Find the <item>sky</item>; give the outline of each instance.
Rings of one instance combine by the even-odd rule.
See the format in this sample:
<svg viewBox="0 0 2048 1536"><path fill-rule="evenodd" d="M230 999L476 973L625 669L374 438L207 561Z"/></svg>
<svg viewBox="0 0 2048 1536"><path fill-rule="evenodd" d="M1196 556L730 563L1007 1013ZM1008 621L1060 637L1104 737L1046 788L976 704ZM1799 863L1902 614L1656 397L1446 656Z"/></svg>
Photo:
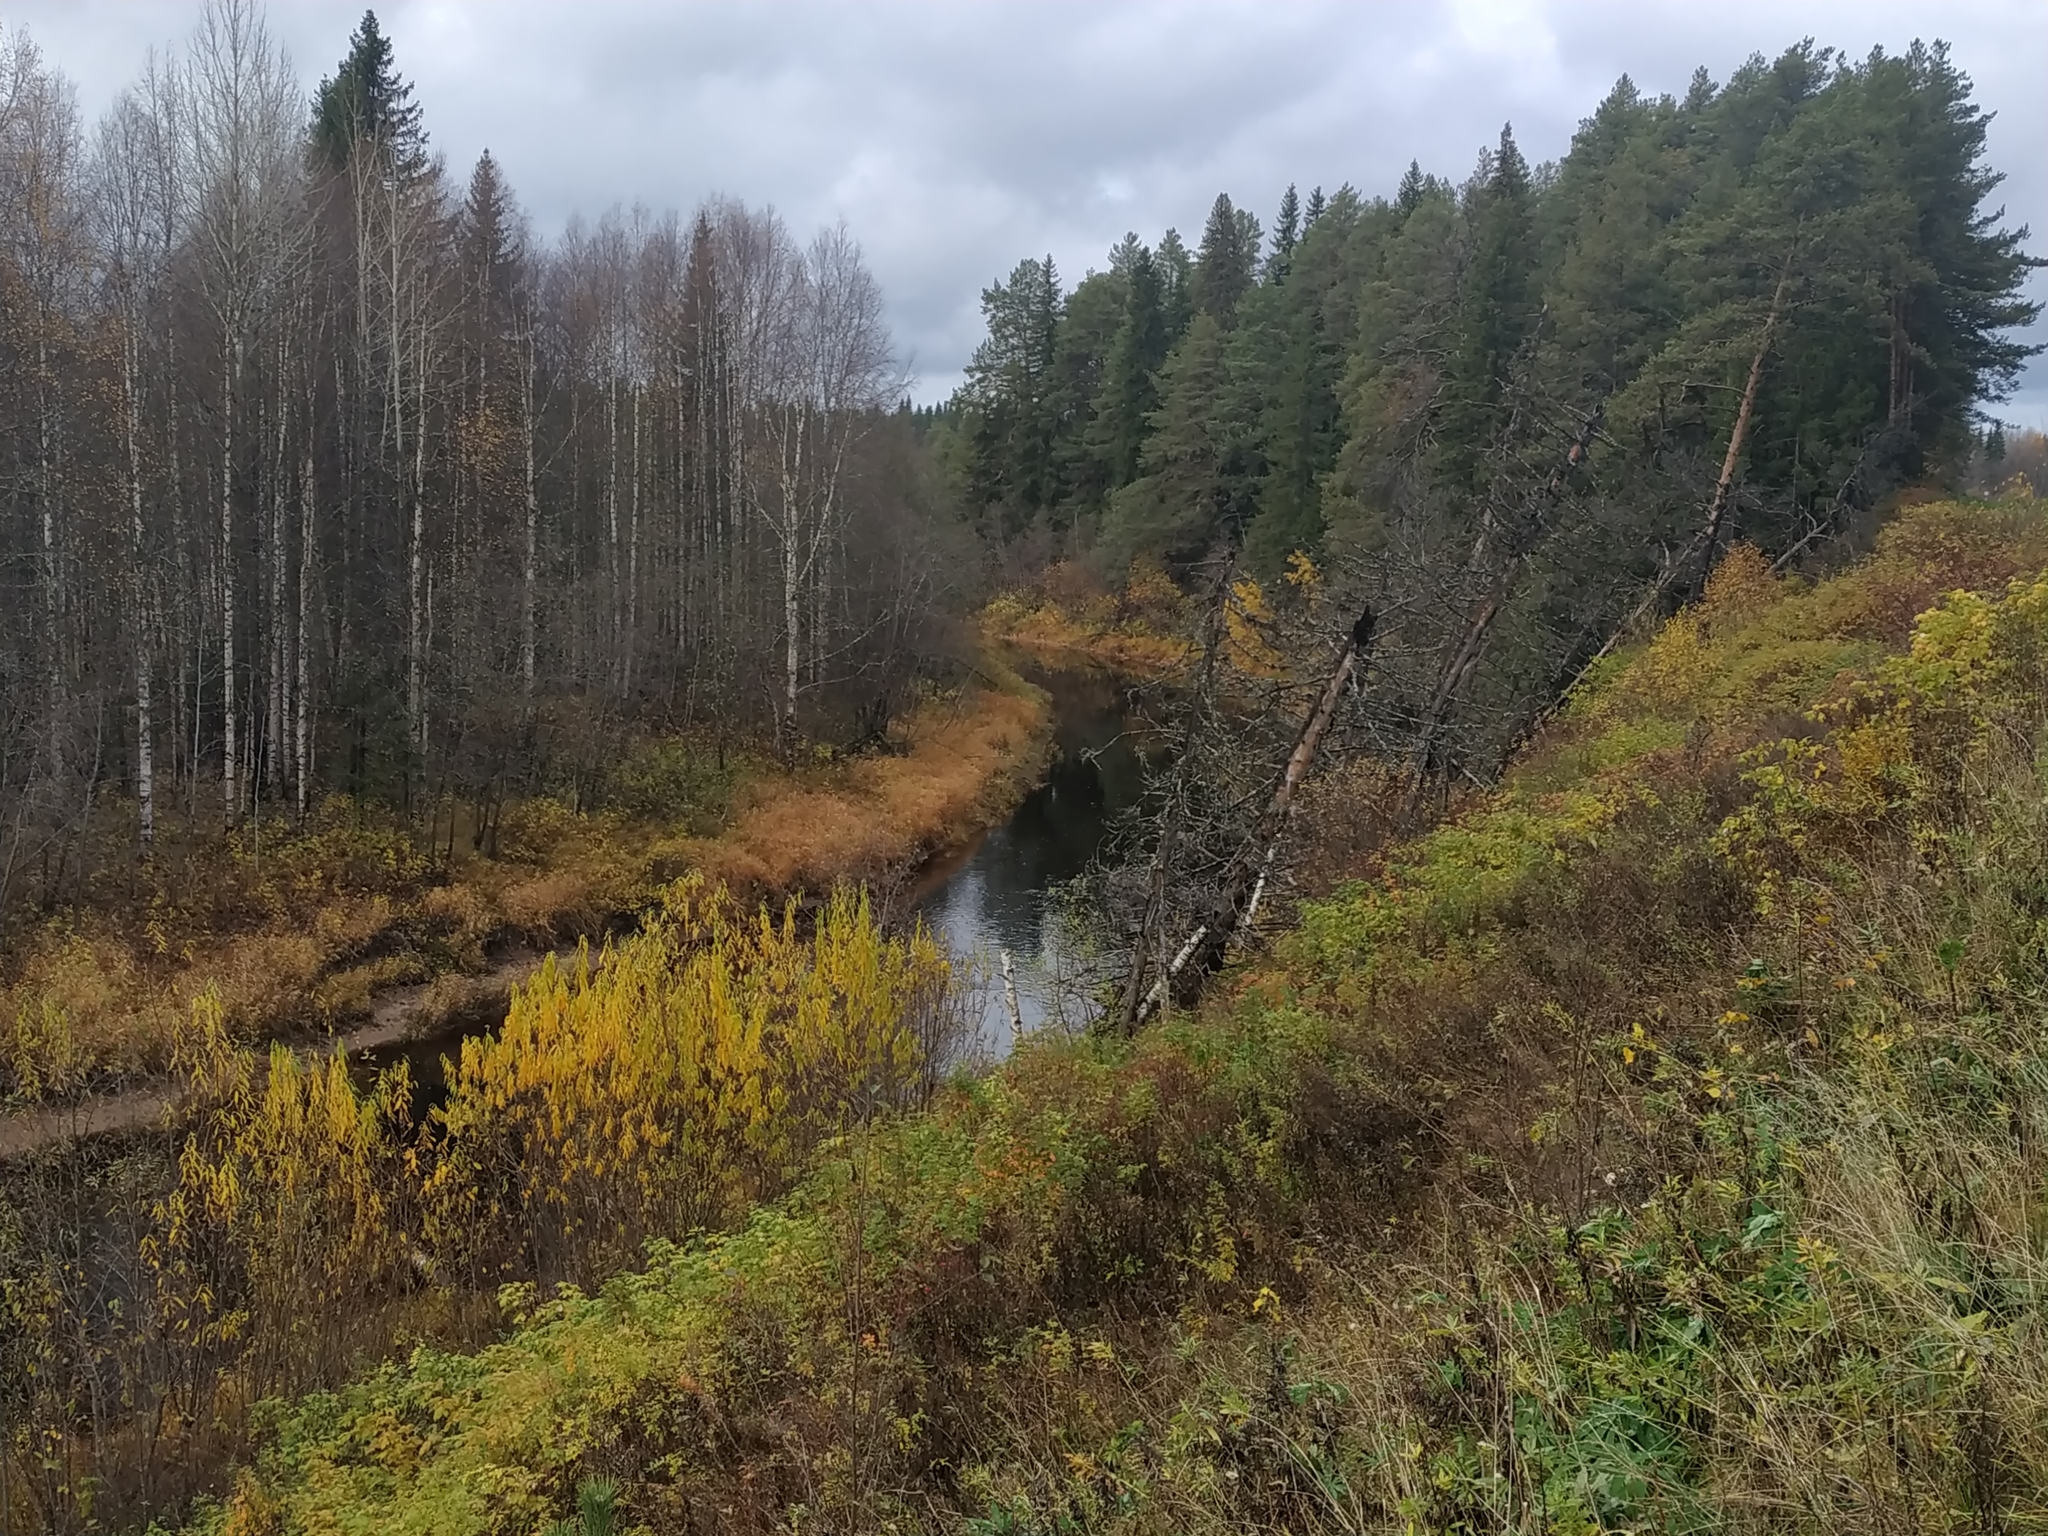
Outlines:
<svg viewBox="0 0 2048 1536"><path fill-rule="evenodd" d="M1696 65L1722 80L1751 53L1776 54L1806 36L1854 55L1942 37L1994 118L1989 146L2010 223L2033 226L2032 251L2048 252L2048 0L1434 0L1263 0L1253 3L1172 0L687 3L683 0L385 0L377 9L437 146L458 178L488 146L541 234L618 205L685 210L717 192L776 207L799 235L844 218L887 294L896 344L921 401L946 397L980 336L979 292L1027 255L1051 254L1071 286L1129 229L1150 242L1171 225L1193 242L1218 190L1269 220L1287 183L1390 194L1407 162L1460 180L1508 120L1532 163L1562 156L1577 124L1625 72L1647 93L1683 93ZM151 45L180 47L198 17L198 0L0 0L0 25L24 24L94 117L136 73ZM361 3L271 0L268 22L309 87L343 55ZM2048 430L2048 360L2037 359L1999 417ZM2032 295L2048 300L2048 273L2035 273Z"/></svg>

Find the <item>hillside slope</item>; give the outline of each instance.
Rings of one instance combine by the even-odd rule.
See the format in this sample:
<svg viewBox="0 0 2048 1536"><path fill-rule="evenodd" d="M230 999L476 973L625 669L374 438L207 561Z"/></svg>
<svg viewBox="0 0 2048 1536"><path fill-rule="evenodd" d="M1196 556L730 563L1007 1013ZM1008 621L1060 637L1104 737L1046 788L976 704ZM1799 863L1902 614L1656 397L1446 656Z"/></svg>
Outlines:
<svg viewBox="0 0 2048 1536"><path fill-rule="evenodd" d="M852 1127L802 1187L731 1234L663 1248L596 1296L508 1294L517 1325L479 1354L433 1352L280 1412L272 1446L202 1525L214 1531L531 1532L572 1511L579 1478L616 1478L624 1528L697 1531L2018 1530L2048 1527L2048 784L2048 519L2024 501L1911 508L1857 569L1818 586L1778 582L1745 550L1729 556L1702 603L1594 676L1503 787L1300 914L1299 926L1204 1005L1127 1043L1042 1043L921 1115Z"/></svg>

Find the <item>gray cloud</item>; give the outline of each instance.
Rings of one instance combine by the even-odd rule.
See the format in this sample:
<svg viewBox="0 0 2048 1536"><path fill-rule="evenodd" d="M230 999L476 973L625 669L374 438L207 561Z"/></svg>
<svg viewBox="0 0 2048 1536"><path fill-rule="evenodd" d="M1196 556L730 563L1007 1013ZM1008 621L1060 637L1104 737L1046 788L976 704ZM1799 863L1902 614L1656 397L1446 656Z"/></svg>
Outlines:
<svg viewBox="0 0 2048 1536"><path fill-rule="evenodd" d="M715 191L776 205L800 229L844 217L885 285L897 336L928 400L948 393L980 331L978 291L1024 255L1050 252L1072 281L1129 228L1150 239L1172 224L1192 236L1218 189L1267 217L1287 182L1388 192L1411 157L1437 172L1461 176L1508 119L1532 160L1562 155L1576 124L1625 70L1647 91L1682 92L1696 64L1723 78L1751 52L1774 53L1806 36L1859 55L1875 44L1896 51L1937 23L1995 119L1990 145L2012 221L2032 223L2048 250L2048 114L2040 74L2048 55L2048 7L2035 0L1947 0L1938 15L1905 0L1721 0L1707 6L1647 0L1440 0L1435 5L1340 3L851 4L677 4L648 0L387 0L379 15L420 95L434 140L458 175L488 145L543 232L619 203L685 209ZM10 0L4 20L25 23L96 113L135 72L148 46L179 40L197 15L191 0ZM310 85L342 55L358 6L275 0L270 22ZM2048 428L2048 369L2036 363L2006 417Z"/></svg>

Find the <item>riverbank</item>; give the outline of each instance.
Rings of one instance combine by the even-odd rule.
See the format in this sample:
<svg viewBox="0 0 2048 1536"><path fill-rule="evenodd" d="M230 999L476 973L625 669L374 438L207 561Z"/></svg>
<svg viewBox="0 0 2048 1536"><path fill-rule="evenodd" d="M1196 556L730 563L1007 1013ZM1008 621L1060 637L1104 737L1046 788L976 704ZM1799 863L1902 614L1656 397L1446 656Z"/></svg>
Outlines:
<svg viewBox="0 0 2048 1536"><path fill-rule="evenodd" d="M1080 659L1136 679L1160 679L1180 672L1192 657L1194 648L1187 638L1190 616L1189 601L1173 582L1157 571L1134 570L1121 591L1111 592L1082 567L1071 562L1052 567L1033 587L1003 593L987 604L978 617L983 636L990 644L1012 647L1062 666Z"/></svg>
<svg viewBox="0 0 2048 1536"><path fill-rule="evenodd" d="M687 840L680 851L690 866L739 893L764 896L800 890L821 891L839 881L878 882L909 872L1007 814L1036 785L1050 748L1052 722L1045 694L1011 674L997 673L998 687L981 689L968 698L933 700L904 723L901 754L856 759L825 771L763 780L753 786L729 827L714 837Z"/></svg>
<svg viewBox="0 0 2048 1536"><path fill-rule="evenodd" d="M738 768L715 830L703 831L703 807L683 807L672 822L576 813L552 800L507 808L499 858L486 858L465 846L437 863L406 829L378 822L346 802L331 802L301 831L244 829L210 856L187 860L173 897L168 873L140 897L55 915L29 936L0 996L0 1088L12 1112L0 1121L0 1156L20 1151L16 1143L155 1118L178 1024L195 996L214 987L236 1039L366 1048L438 1032L493 1011L549 950L630 921L670 879L695 870L752 900L906 873L1005 814L1034 784L1050 744L1050 713L1041 692L998 668L987 685L927 699L896 724L892 754L813 763L795 771L755 759Z"/></svg>

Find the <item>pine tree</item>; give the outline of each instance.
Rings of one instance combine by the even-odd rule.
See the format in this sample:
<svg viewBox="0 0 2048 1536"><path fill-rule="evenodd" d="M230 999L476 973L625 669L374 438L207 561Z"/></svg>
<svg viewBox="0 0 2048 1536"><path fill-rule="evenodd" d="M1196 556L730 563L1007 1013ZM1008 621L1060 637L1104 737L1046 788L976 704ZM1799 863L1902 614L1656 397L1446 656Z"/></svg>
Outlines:
<svg viewBox="0 0 2048 1536"><path fill-rule="evenodd" d="M1307 203L1303 220L1303 231L1313 228L1322 216L1327 206L1322 188L1318 185L1312 190Z"/></svg>
<svg viewBox="0 0 2048 1536"><path fill-rule="evenodd" d="M1125 236L1109 250L1109 269L1111 273L1127 279L1140 261L1149 262L1152 255L1135 231L1128 231Z"/></svg>
<svg viewBox="0 0 2048 1536"><path fill-rule="evenodd" d="M1697 171L1695 155L1687 148L1680 110L1669 98L1646 102L1624 75L1590 118L1583 120L1540 211L1550 285L1545 295L1558 356L1575 360L1561 386L1590 400L1605 397L1637 373L1652 352L1666 340L1682 304L1673 279L1673 241Z"/></svg>

